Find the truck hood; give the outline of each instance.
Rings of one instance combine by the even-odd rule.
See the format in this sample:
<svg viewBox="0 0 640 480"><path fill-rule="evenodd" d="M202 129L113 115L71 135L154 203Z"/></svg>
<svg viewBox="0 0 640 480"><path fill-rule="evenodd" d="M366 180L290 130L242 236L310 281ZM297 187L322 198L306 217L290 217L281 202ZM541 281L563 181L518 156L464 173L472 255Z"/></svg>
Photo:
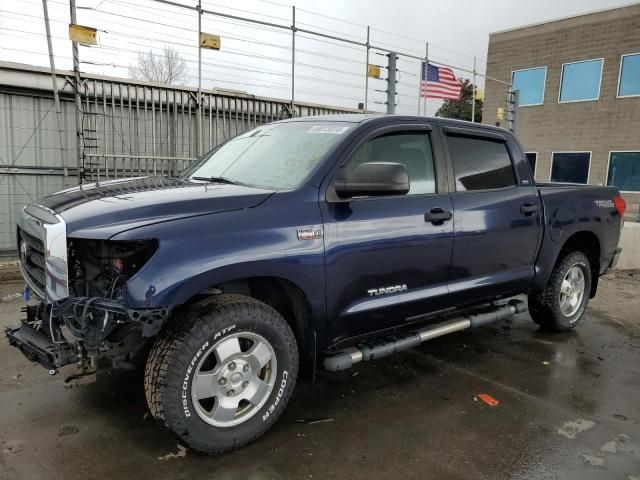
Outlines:
<svg viewBox="0 0 640 480"><path fill-rule="evenodd" d="M38 203L60 214L67 224L67 235L82 238L107 239L123 231L155 223L189 217L249 208L257 206L271 195L272 191L242 186L192 181L181 178L151 177L141 177L132 179L116 180L74 187L42 198Z"/></svg>

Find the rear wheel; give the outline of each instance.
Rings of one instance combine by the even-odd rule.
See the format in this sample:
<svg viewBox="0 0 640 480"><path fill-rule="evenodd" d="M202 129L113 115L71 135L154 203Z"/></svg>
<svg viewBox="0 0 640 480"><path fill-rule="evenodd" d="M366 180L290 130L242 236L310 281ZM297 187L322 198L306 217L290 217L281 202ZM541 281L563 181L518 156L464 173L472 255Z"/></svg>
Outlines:
<svg viewBox="0 0 640 480"><path fill-rule="evenodd" d="M591 266L587 257L583 252L575 251L567 254L554 268L546 288L543 292L532 293L529 297L529 311L533 321L544 327L559 331L567 331L574 328L583 317L588 303L591 289Z"/></svg>
<svg viewBox="0 0 640 480"><path fill-rule="evenodd" d="M157 339L148 361L145 373L145 389L149 406L154 417L161 420L193 449L205 453L216 453L240 447L257 438L267 431L283 411L294 389L298 367L298 352L294 335L286 321L272 308L251 298L237 295L222 295L209 301L187 307L177 314L172 327Z"/></svg>

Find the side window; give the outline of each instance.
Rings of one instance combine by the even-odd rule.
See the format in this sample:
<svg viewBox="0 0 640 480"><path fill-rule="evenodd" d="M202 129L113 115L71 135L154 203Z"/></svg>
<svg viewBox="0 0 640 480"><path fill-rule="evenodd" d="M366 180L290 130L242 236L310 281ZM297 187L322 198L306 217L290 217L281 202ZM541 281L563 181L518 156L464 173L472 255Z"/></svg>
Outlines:
<svg viewBox="0 0 640 480"><path fill-rule="evenodd" d="M408 194L426 194L435 193L436 189L434 163L430 138L428 134L421 132L396 132L380 136L366 142L359 147L345 166L345 173L348 177L360 164L367 162L390 162L403 164L407 171L410 183L410 190Z"/></svg>
<svg viewBox="0 0 640 480"><path fill-rule="evenodd" d="M516 186L516 180L510 156L505 143L482 138L448 135L447 140L452 159L457 191L465 191L495 189Z"/></svg>

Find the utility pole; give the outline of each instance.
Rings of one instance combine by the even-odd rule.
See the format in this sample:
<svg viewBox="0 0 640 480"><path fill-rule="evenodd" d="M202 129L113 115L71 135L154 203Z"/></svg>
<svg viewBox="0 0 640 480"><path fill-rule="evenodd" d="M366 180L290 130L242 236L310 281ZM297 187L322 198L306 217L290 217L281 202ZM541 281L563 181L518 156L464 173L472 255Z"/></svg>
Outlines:
<svg viewBox="0 0 640 480"><path fill-rule="evenodd" d="M75 109L76 137L77 164L78 178L78 182L81 186L84 173L82 163L82 150L83 134L81 114L82 104L81 105L80 84L79 53L78 43L72 40L73 69L74 71L74 87ZM77 24L76 4L75 0L70 0L70 19L72 24Z"/></svg>
<svg viewBox="0 0 640 480"><path fill-rule="evenodd" d="M397 54L394 52L390 52L388 55L387 90L387 114L395 114L396 90L396 66Z"/></svg>
<svg viewBox="0 0 640 480"><path fill-rule="evenodd" d="M291 73L292 77L291 82L291 117L295 117L295 47L296 25L295 19L296 13L295 6L292 6L292 66Z"/></svg>
<svg viewBox="0 0 640 480"><path fill-rule="evenodd" d="M197 112L196 125L196 154L199 158L203 153L203 142L202 119L202 96L201 91L202 67L202 48L201 44L202 22L202 15L201 0L198 0L197 12L198 14L198 77L197 106L196 114Z"/></svg>

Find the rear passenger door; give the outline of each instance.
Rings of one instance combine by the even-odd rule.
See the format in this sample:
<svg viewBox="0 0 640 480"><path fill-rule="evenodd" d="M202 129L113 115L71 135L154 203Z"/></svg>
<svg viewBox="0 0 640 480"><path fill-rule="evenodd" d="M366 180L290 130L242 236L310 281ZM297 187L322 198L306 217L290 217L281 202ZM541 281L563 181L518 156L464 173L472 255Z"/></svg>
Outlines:
<svg viewBox="0 0 640 480"><path fill-rule="evenodd" d="M454 210L454 245L448 283L451 299L457 305L506 295L526 289L533 277L533 266L541 232L539 198L525 164L526 159L511 136L495 131L470 128L444 127L449 160L453 173L450 185L452 202Z"/></svg>

